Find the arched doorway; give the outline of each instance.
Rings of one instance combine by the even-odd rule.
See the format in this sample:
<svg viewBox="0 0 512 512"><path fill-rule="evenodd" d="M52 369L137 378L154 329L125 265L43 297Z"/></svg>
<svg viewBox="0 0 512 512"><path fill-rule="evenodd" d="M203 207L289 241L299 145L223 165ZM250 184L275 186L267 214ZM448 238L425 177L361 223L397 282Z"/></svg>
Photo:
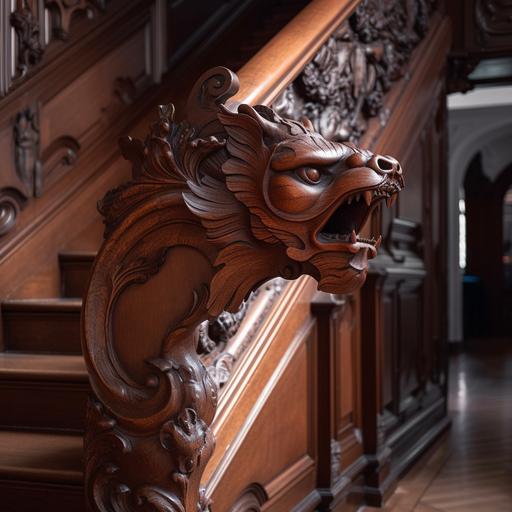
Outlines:
<svg viewBox="0 0 512 512"><path fill-rule="evenodd" d="M512 104L485 108L467 108L449 111L449 167L447 205L448 227L447 248L448 306L448 337L450 341L462 341L464 336L463 331L463 281L465 272L460 265L460 231L459 227L460 199L464 200L464 183L468 169L476 155L481 154L484 165L484 172L492 182L507 163L512 160Z"/></svg>
<svg viewBox="0 0 512 512"><path fill-rule="evenodd" d="M512 163L505 167L495 180L491 180L485 172L480 152L473 159L468 167L464 182L466 229L466 264L464 282L464 323L465 337L492 336L512 335L511 325L509 319L512 301Z"/></svg>

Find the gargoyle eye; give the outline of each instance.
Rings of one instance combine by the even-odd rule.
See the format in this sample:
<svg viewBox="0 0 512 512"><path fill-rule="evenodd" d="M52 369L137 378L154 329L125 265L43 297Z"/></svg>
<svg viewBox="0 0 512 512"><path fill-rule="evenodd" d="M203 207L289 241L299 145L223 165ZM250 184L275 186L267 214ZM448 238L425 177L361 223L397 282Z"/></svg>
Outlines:
<svg viewBox="0 0 512 512"><path fill-rule="evenodd" d="M297 170L298 175L308 184L315 184L319 183L321 178L321 174L319 170L309 167L301 168Z"/></svg>

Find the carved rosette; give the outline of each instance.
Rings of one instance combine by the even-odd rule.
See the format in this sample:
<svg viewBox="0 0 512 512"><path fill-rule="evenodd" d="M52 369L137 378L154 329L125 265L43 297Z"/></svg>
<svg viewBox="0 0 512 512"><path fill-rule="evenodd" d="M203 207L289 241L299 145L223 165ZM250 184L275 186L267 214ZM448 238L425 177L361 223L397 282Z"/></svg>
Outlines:
<svg viewBox="0 0 512 512"><path fill-rule="evenodd" d="M384 98L392 83L401 78L413 50L426 33L435 2L431 0L398 1L382 2L375 0L366 0L360 3L353 15L338 28L297 78L282 94L274 104L275 110L283 116L296 119L306 117L311 120L316 130L328 139L339 141L357 141L367 129L368 119L379 116L384 123L387 116L384 107Z"/></svg>
<svg viewBox="0 0 512 512"><path fill-rule="evenodd" d="M14 228L19 213L25 202L25 198L14 189L7 188L5 189L0 189L0 237L6 234Z"/></svg>

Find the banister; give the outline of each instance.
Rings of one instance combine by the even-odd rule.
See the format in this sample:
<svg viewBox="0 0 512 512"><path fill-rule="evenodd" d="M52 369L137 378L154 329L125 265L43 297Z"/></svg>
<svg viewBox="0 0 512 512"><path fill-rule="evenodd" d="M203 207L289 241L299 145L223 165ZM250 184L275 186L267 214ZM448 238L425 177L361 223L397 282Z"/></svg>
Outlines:
<svg viewBox="0 0 512 512"><path fill-rule="evenodd" d="M196 326L226 310L235 311L248 293L275 276L291 280L305 274L314 277L325 292L348 293L363 284L369 258L375 255L381 240L358 239L357 231L379 199L394 196L403 186L402 170L396 160L366 152L351 144L326 141L309 123L283 119L268 107L236 104L259 102L269 103L292 80L344 17L350 13L356 2L316 0L241 70L242 88L238 88L238 77L225 68L215 68L203 74L191 91L184 122L174 123L174 107L163 107L145 142L125 138L121 145L124 156L133 163L133 180L107 194L100 209L106 220L106 238L95 264L83 310L83 351L96 398L89 403L86 438L86 491L89 510L161 510L193 512L209 510L208 498L200 488L201 477L215 444L210 426L217 406L217 389L197 354ZM300 44L277 63L298 32ZM342 207L346 200L362 205L358 214Z"/></svg>
<svg viewBox="0 0 512 512"><path fill-rule="evenodd" d="M282 91L300 72L312 59L331 34L352 12L361 0L313 0L278 33L251 59L246 63L238 73L240 81L240 91L231 99L235 102L253 104L271 104Z"/></svg>

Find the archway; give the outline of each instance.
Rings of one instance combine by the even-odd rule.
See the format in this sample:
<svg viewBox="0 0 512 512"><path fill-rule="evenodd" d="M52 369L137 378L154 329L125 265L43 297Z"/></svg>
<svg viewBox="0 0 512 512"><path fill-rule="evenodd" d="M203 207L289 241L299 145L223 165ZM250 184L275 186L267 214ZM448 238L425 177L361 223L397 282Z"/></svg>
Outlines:
<svg viewBox="0 0 512 512"><path fill-rule="evenodd" d="M506 317L508 298L510 294L505 286L504 247L504 199L512 184L512 164L506 167L495 180L491 180L484 171L481 154L479 152L470 163L464 182L466 229L466 262L464 286L464 312L465 336L501 336L510 331ZM510 224L506 226L512 242L512 192L510 198ZM512 248L509 243L506 250L512 252Z"/></svg>
<svg viewBox="0 0 512 512"><path fill-rule="evenodd" d="M485 174L490 180L495 181L496 177L512 159L512 105L495 107L463 109L450 111L449 120L450 130L449 153L448 200L448 251L447 271L448 279L448 335L450 341L463 341L463 301L462 290L463 272L459 265L459 201L465 177L470 164L477 154L481 154Z"/></svg>

